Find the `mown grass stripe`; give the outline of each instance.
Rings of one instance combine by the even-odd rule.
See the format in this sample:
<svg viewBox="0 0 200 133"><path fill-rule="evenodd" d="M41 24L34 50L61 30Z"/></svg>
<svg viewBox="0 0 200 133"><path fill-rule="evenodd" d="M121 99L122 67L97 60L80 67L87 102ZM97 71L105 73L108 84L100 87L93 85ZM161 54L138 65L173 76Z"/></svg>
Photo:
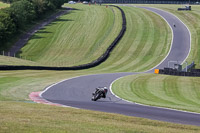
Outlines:
<svg viewBox="0 0 200 133"><path fill-rule="evenodd" d="M135 80L130 84L132 84L131 88L132 86L132 93L135 93L137 97L141 99L141 98L145 101L157 102L158 99L162 104L162 100L156 96L151 93L152 92L147 89L148 88L147 83L148 78L144 78L140 79L140 76L139 78Z"/></svg>
<svg viewBox="0 0 200 133"><path fill-rule="evenodd" d="M109 63L106 64L108 64L105 69L114 69L112 68L118 66L117 64L119 61L119 64L121 64L121 60L122 60L127 57L128 54L129 56L131 51L130 50L131 45L129 45L130 40L132 40L135 38L131 36L130 37L126 42L123 43L125 44L121 43L119 44L124 46L117 46L114 51L113 51L111 55L112 59L109 59ZM125 36L128 34L130 34L130 30L127 28L127 30L125 34ZM129 19L129 16L127 16L127 19ZM134 31L137 32L137 30ZM116 62L117 59L118 62ZM130 21L132 20L127 20ZM120 41L121 42L123 39ZM128 25L130 25L129 23Z"/></svg>
<svg viewBox="0 0 200 133"><path fill-rule="evenodd" d="M123 63L123 61L130 57L133 54L131 53L137 52L137 48L140 49L140 41L142 38L143 33L144 29L144 28L142 25L146 22L142 21L141 12L142 11L137 10L136 12L132 12L131 9L132 8L128 8L124 10L128 20L127 23L127 30L124 37L120 42L120 46L119 44L114 51L113 51L111 56L108 60L105 65L107 65L106 66L105 70L109 70L113 69L114 70L120 68ZM128 10L128 11L125 10L129 9ZM133 60L133 57L132 58Z"/></svg>
<svg viewBox="0 0 200 133"><path fill-rule="evenodd" d="M199 106L200 108L200 103L196 102L200 99L196 99L196 97L198 93L196 93L194 89L195 89L195 87L193 81L190 79L192 78L184 79L184 82L182 78L179 78L177 82L178 87L177 87L180 93L184 103L188 104L188 106L192 105ZM182 82L182 84L178 84L180 83ZM188 87L185 87L186 86Z"/></svg>
<svg viewBox="0 0 200 133"><path fill-rule="evenodd" d="M106 14L107 16L102 19L103 21L101 24L103 25L102 30L103 30L107 31L105 33L101 32L101 34L97 37L99 38L98 41L95 42L95 45L92 45L92 46L88 52L86 53L84 58L87 58L93 55L98 50L96 49L100 49L98 48L102 46L100 45L105 43L104 42L109 34L110 34L113 28L115 19L115 11L114 13L111 7L112 12L112 16L111 14L107 12ZM110 23L105 23L105 22L109 22Z"/></svg>
<svg viewBox="0 0 200 133"><path fill-rule="evenodd" d="M135 68L139 70L137 71L144 70L145 65L146 67L150 67L149 64L149 63L153 64L150 66L152 67L156 64L160 62L160 59L164 58L163 56L162 58L158 57L163 53L158 54L156 50L157 46L158 48L160 44L162 47L164 44L164 43L159 44L159 41L163 41L163 37L165 37L166 37L166 33L165 36L164 35L162 30L162 34L159 29L160 29L158 22L154 22L155 20L159 20L154 18L156 16L153 14L148 14L148 16L151 16L151 20L148 21L155 25L150 26L152 25L149 26L152 27L153 30L149 32L150 35L148 41L145 46L145 48L141 53L144 55L142 56L138 56L140 57L138 63L134 63L134 65L132 65L132 69L134 69ZM131 69L126 69L128 70L124 70L126 71L130 71ZM156 57L158 58L155 58Z"/></svg>
<svg viewBox="0 0 200 133"><path fill-rule="evenodd" d="M125 34L125 35L120 42L120 43L112 53L111 56L106 62L101 65L100 64L101 68L100 70L109 71L113 71L113 70L117 72L147 70L153 67L161 61L165 56L168 52L171 42L171 31L164 20L162 20L162 18L155 14L151 12L141 9L129 7L122 7L127 17L127 30ZM99 67L98 67L94 70L98 71ZM161 51L163 51L166 53L161 53ZM144 26L142 25L146 25L146 29ZM149 38L146 37L149 36Z"/></svg>
<svg viewBox="0 0 200 133"><path fill-rule="evenodd" d="M147 75L147 87L143 89L147 89L154 95L159 99L155 102L153 104L161 105L162 104L175 104L175 101L170 98L166 96L166 93L163 88L164 88L162 83L161 85L160 82L164 81L166 77L162 76L154 75L153 76L149 75L148 77Z"/></svg>
<svg viewBox="0 0 200 133"><path fill-rule="evenodd" d="M180 77L163 75L147 74L142 74L138 75L133 75L122 78L114 83L112 88L114 93L124 99L131 101L149 105L165 107L178 109L183 110L198 112L200 112L200 96L199 98L200 93L199 84L200 86L199 78L185 77Z"/></svg>
<svg viewBox="0 0 200 133"><path fill-rule="evenodd" d="M132 44L132 46L134 46L136 48L134 52L133 50L133 52L131 50L133 49L128 50L130 51L130 53L125 52L123 53L125 54L129 54L125 56L121 56L121 60L117 60L120 62L120 65L114 67L113 69L119 69L120 72L120 69L123 69L123 67L129 67L128 65L130 62L129 60L131 56L132 61L139 59L136 57L139 57L142 51L145 46L145 44L148 39L149 32L148 31L150 30L148 26L149 26L148 21L149 20L146 20L145 16L141 15L143 14L137 14L142 16L140 16L141 20L140 22L144 22L140 24L141 28L140 30L139 28L138 35L139 35L138 38L138 43L136 44ZM131 51L132 53L131 55L131 53ZM126 52L126 49L125 50ZM123 63L123 66L122 65Z"/></svg>
<svg viewBox="0 0 200 133"><path fill-rule="evenodd" d="M166 79L165 77L164 84L164 88L163 88L165 92L167 97L170 97L168 98L172 100L170 101L174 101L176 104L180 105L182 105L185 103L183 103L181 95L180 96L179 92L177 88L177 84L176 83L178 78L176 77L174 77L170 78L172 77L167 77Z"/></svg>
<svg viewBox="0 0 200 133"><path fill-rule="evenodd" d="M152 46L154 38L154 28L151 17L147 16L149 15L143 14L142 13L142 18L147 19L142 21L144 21L149 22L143 25L147 25L144 28L143 38L138 46L139 47L139 51L138 48L136 51L138 52L134 52L133 55L135 58L135 60L136 62L133 61L133 64L135 65L131 65L131 68L129 65L131 60L129 58L128 63L128 64L121 68L122 70L120 71L127 71L131 69L129 68L133 69L136 68L137 70L137 66L141 66L145 63L147 62L145 61L148 61L143 59L147 59L147 54L149 51L151 46ZM141 44L142 44L144 45L141 46ZM152 52L151 55L153 52L152 50ZM134 54L137 53L136 55Z"/></svg>
<svg viewBox="0 0 200 133"><path fill-rule="evenodd" d="M77 16L73 14L69 14L64 18L71 18L69 17L74 18L79 22L66 27L75 27L69 32L73 33L66 37L67 39L65 43L68 42L67 45L63 45L60 43L64 42L62 38L64 33L67 33L66 30L62 30L67 26L61 22L56 22L58 21L53 22L56 23L50 26L52 27L44 27L50 29L50 31L55 30L53 29L57 28L55 31L55 35L51 36L48 41L44 41L45 48L43 45L43 48L40 46L43 50L40 50L39 55L38 53L37 57L33 57L33 60L42 63L54 60L54 61L59 63L59 61L63 59L63 55L68 56L68 57L64 59L67 63L67 64L72 66L72 65L76 63L81 64L90 62L100 56L105 50L112 41L117 34L117 32L112 32L113 29L120 29L120 27L114 27L113 24L114 22L113 13L111 9L107 9L100 7L96 7L95 9L92 5L89 9L84 6L80 6L79 4L78 8L82 7L81 8L81 10L77 11L73 11ZM99 52L98 50L101 45L103 46L104 50ZM69 54L65 54L64 50L70 51ZM59 46L57 47L63 46L62 51L60 48L56 48L55 46ZM31 55L31 51L28 52L21 55L26 56L26 54L30 53ZM37 44L42 43L42 42L41 38L37 43ZM35 47L37 52L39 48L40 47ZM45 53L50 53L46 59L47 54ZM71 42L67 41L71 38ZM83 22L89 22L89 25L88 23L83 24L85 23ZM112 39L108 39L109 37L114 38ZM98 16L99 12L101 12L100 15L99 14ZM73 20L71 19L66 19L69 20ZM90 29L91 30L86 30L86 29ZM116 12L119 13L120 16L120 12ZM92 34L92 38L90 37ZM105 43L105 41L107 42L109 43ZM61 31L59 30L62 29ZM94 34L91 33L96 33ZM51 48L48 47L53 47Z"/></svg>

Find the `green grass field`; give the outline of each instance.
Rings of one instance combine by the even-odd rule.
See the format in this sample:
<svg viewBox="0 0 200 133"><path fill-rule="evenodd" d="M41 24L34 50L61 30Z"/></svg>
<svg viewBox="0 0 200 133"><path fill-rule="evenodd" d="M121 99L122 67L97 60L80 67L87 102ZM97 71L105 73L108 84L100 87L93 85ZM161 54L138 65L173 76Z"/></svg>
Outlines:
<svg viewBox="0 0 200 133"><path fill-rule="evenodd" d="M125 77L117 81L113 84L113 92L122 98L126 99L127 100L139 103L157 106L172 108L181 110L185 110L195 112L199 112L200 114L200 78L198 77L182 77L162 75L150 74L137 74L139 75L134 75Z"/></svg>
<svg viewBox="0 0 200 133"><path fill-rule="evenodd" d="M30 92L43 90L45 87L64 79L82 75L108 72L131 71L141 71L148 70L159 62L168 53L171 37L171 31L165 22L158 16L145 10L127 7L122 7L127 16L127 30L125 36L111 54L110 58L98 67L86 70L76 71L14 71L0 71L0 132L88 132L150 132L154 133L157 132L176 133L200 132L200 127L181 125L132 117L124 116L117 114L112 114L93 111L80 110L50 106L46 105L31 103L28 97ZM120 30L121 22L120 12L114 8L108 8L96 6L91 6L76 4L71 6L80 10L74 10L70 13L63 16L34 35L22 50L22 56L29 58L34 61L29 61L7 57L0 56L0 64L3 65L7 64L12 65L38 65L61 66L69 66L89 62L95 59L104 52L105 47L109 45ZM131 79L123 82L131 83ZM153 81L153 76L150 75L149 78ZM98 18L96 14L102 14ZM162 86L163 82L157 84ZM100 39L94 38L99 36ZM174 89L179 90L175 86ZM191 108L196 109L192 105ZM173 84L178 84L178 81ZM123 83L118 83L124 86ZM105 19L104 21L100 19Z"/></svg>
<svg viewBox="0 0 200 133"><path fill-rule="evenodd" d="M5 56L0 55L0 65L22 65L33 66L40 65L40 63L35 62L28 60L17 58Z"/></svg>
<svg viewBox="0 0 200 133"><path fill-rule="evenodd" d="M156 121L140 118L131 117L115 114L106 113L93 111L82 110L67 108L51 106L39 104L32 103L12 102L0 102L0 132L4 133L5 132L12 132L19 133L26 132L33 133L37 132L46 133L46 132L51 133L69 133L73 132L90 133L88 132L97 133L125 133L123 132L132 133L161 133L159 132L166 133L195 133L200 132L200 127L182 125L163 122Z"/></svg>
<svg viewBox="0 0 200 133"><path fill-rule="evenodd" d="M151 120L142 118L130 117L122 115L116 114L106 113L94 111L90 111L79 109L75 109L59 107L52 106L41 104L32 103L28 98L28 94L33 91L38 91L42 90L47 86L63 79L85 74L87 73L83 71L64 71L66 72L51 71L1 71L0 80L0 132L41 132L81 132L85 133L92 132L98 133L109 132L118 133L122 132L161 133L159 132L168 133L186 133L190 132L193 133L200 132L200 127L185 125L176 124ZM89 74L93 74L88 72L87 72Z"/></svg>
<svg viewBox="0 0 200 133"><path fill-rule="evenodd" d="M35 34L21 50L21 54L22 58L26 58L34 61L29 65L35 65L35 64L51 66L73 66L88 63L98 58L112 42L119 32L121 28L121 14L118 9L113 7L107 8L104 6L90 6L77 4L79 5L69 5L78 10L74 10L58 19ZM170 29L164 20L159 16L145 10L127 7L122 7L127 17L127 30L123 38L111 54L110 58L106 62L91 70L100 71L112 72L121 71L144 71L150 69L162 60L168 52L171 42L171 33ZM5 61L0 64L10 64L10 62L6 63ZM25 62L19 62L19 64L27 63Z"/></svg>
<svg viewBox="0 0 200 133"><path fill-rule="evenodd" d="M4 3L0 1L0 10L2 8L9 7L9 4Z"/></svg>
<svg viewBox="0 0 200 133"><path fill-rule="evenodd" d="M110 72L111 71L119 72L142 71L148 70L158 64L167 54L170 47L172 34L170 29L165 21L159 16L151 12L147 11L143 9L128 7L121 7L124 11L126 15L127 19L127 30L124 36L120 42L111 54L110 58L104 63L97 67L93 69L97 71L102 71L102 70Z"/></svg>
<svg viewBox="0 0 200 133"><path fill-rule="evenodd" d="M33 36L29 41L26 46L21 49L21 56L26 57L30 59L43 65L58 66L71 66L83 64L88 63L100 57L106 49L111 43L118 34L121 28L121 15L119 10L115 8L109 8L97 6L93 6L83 5L78 4L76 5L69 5L77 10L71 10L68 14L62 16L47 26L46 26L35 34Z"/></svg>

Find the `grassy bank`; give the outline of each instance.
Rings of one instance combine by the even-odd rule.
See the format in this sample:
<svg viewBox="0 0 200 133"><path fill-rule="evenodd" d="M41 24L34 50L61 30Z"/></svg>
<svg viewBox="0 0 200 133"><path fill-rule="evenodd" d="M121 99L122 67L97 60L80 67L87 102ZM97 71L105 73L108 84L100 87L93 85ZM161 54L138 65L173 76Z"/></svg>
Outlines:
<svg viewBox="0 0 200 133"><path fill-rule="evenodd" d="M194 77L169 76L165 75L147 74L137 74L139 75L134 75L125 77L117 81L113 84L113 92L122 98L126 99L127 100L139 103L151 105L171 108L190 111L196 112L200 112L200 88L199 90L200 82L200 78Z"/></svg>
<svg viewBox="0 0 200 133"><path fill-rule="evenodd" d="M167 54L170 47L172 34L170 29L165 21L159 16L153 13L146 10L137 8L129 7L121 7L124 11L126 15L127 23L127 28L126 32L124 36L120 42L111 54L111 55L107 61L101 65L93 69L96 70L115 71L119 72L134 71L144 71L149 69L153 67L161 61Z"/></svg>
<svg viewBox="0 0 200 133"><path fill-rule="evenodd" d="M5 56L0 55L0 65L23 65L32 66L36 66L41 65L39 63L24 59L20 58L17 58Z"/></svg>
<svg viewBox="0 0 200 133"><path fill-rule="evenodd" d="M30 65L35 65L35 64L51 66L70 66L88 63L98 58L112 42L119 32L121 28L121 14L119 10L113 7L106 8L105 6L90 6L77 4L79 5L65 5L77 9L59 18L52 23L40 30L35 34L32 37L28 42L26 46L21 49L21 54L22 58L31 59L34 63L30 63ZM168 52L171 42L171 32L165 21L159 16L143 9L139 9L128 7L122 7L126 15L127 21L127 30L124 36L112 53L107 61L96 68L91 69L100 72L104 71L107 72L141 71L148 70L160 62ZM0 63L1 64L12 64L5 61Z"/></svg>
<svg viewBox="0 0 200 133"><path fill-rule="evenodd" d="M0 71L0 100L7 100L5 101L14 100L16 101L21 100L27 100L29 99L28 95L32 92L36 91L40 91L44 89L46 87L52 84L62 80L81 75L85 74L89 74L89 72L80 72L82 71L77 72L69 71L65 72L59 71L30 71L26 70L24 71Z"/></svg>
<svg viewBox="0 0 200 133"><path fill-rule="evenodd" d="M26 46L21 49L21 56L24 57L30 58L34 61L39 63L43 65L64 66L70 66L83 64L88 63L98 58L106 49L111 43L118 34L121 28L121 14L119 10L115 8L107 8L104 6L91 6L78 4L74 5L70 5L66 4L66 6L69 6L74 9L67 14L62 16L47 26L40 30L35 34L33 35L26 45Z"/></svg>
<svg viewBox="0 0 200 133"><path fill-rule="evenodd" d="M14 102L0 102L0 132L13 132L17 133L26 132L46 132L50 133L71 132L77 132L86 133L90 132L95 133L106 133L104 132L113 133L127 132L148 133L161 133L159 132L166 133L195 133L200 132L200 127L182 125L170 123L156 121L140 118L131 117L115 114L106 113L93 111L82 110L51 106L39 104L32 103Z"/></svg>

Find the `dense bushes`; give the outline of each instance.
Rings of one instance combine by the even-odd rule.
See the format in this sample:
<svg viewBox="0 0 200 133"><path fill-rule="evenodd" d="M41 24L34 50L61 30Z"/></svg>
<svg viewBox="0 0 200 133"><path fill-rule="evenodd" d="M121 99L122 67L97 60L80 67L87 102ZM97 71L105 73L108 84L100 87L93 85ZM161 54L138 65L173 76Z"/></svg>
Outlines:
<svg viewBox="0 0 200 133"><path fill-rule="evenodd" d="M16 29L16 25L14 24L13 19L12 20L10 14L8 14L4 12L0 11L0 45L2 41L2 44L5 40L9 39L10 35L11 37L14 32L15 34Z"/></svg>
<svg viewBox="0 0 200 133"><path fill-rule="evenodd" d="M35 19L36 15L33 4L30 2L26 0L23 0L16 2L12 4L11 3L10 10L11 12L10 13L18 29L19 28L20 28L24 26L24 24L25 24Z"/></svg>
<svg viewBox="0 0 200 133"><path fill-rule="evenodd" d="M40 16L51 10L55 10L59 8L63 5L66 0L7 0L5 1L11 3L11 6L7 8L3 9L0 10L0 48L3 48L5 44L5 42L15 35L18 31L24 28L27 24L36 19L40 18ZM1 0L4 1L6 0Z"/></svg>

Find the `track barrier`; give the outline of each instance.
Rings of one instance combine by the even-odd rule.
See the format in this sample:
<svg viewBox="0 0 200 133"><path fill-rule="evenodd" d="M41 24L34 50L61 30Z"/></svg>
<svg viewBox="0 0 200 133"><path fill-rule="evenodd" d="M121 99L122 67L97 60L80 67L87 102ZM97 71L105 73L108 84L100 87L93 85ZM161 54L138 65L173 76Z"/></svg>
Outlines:
<svg viewBox="0 0 200 133"><path fill-rule="evenodd" d="M159 74L171 75L178 76L187 76L196 77L200 77L200 69L194 69L195 65L193 61L191 64L186 67L188 67L188 71L185 71L185 69L181 70L181 71L177 69L171 68L157 69L156 68L154 73ZM157 72L159 73L156 73Z"/></svg>

